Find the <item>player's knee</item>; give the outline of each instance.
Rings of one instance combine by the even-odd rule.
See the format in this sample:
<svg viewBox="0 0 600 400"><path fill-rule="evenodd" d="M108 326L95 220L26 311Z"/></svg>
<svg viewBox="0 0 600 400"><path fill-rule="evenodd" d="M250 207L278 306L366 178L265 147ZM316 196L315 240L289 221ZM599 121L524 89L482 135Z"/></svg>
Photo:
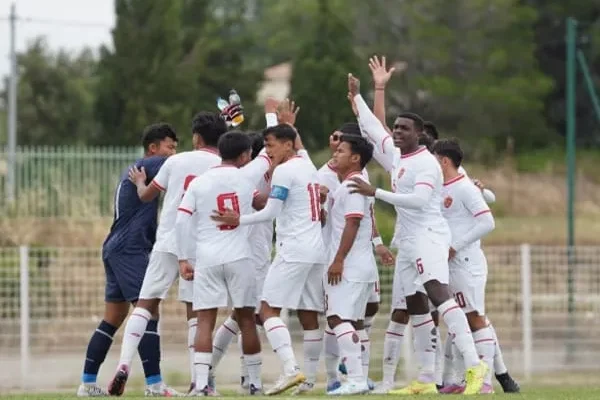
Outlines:
<svg viewBox="0 0 600 400"><path fill-rule="evenodd" d="M408 313L412 315L421 315L429 313L429 301L428 297L423 293L417 292L414 294L406 297L406 302Z"/></svg>
<svg viewBox="0 0 600 400"><path fill-rule="evenodd" d="M125 302L119 302L117 303L106 303L104 315L103 320L115 327L120 327L123 323L127 317L129 310L129 303Z"/></svg>
<svg viewBox="0 0 600 400"><path fill-rule="evenodd" d="M396 309L392 311L391 320L396 323L403 324L408 324L409 320L409 315L407 310Z"/></svg>
<svg viewBox="0 0 600 400"><path fill-rule="evenodd" d="M427 295L433 304L434 306L438 307L449 299L451 298L450 293L448 289L448 285L442 283L436 280L428 281L424 286L427 292Z"/></svg>
<svg viewBox="0 0 600 400"><path fill-rule="evenodd" d="M333 329L339 325L343 322L339 316L335 315L327 317L327 322L330 329Z"/></svg>
<svg viewBox="0 0 600 400"><path fill-rule="evenodd" d="M263 322L271 318L275 317L279 317L279 315L280 309L275 309L271 307L270 306L267 302L263 301L262 300L259 314L261 319Z"/></svg>
<svg viewBox="0 0 600 400"><path fill-rule="evenodd" d="M376 315L379 310L379 303L368 303L366 309L365 316L368 317L372 317Z"/></svg>
<svg viewBox="0 0 600 400"><path fill-rule="evenodd" d="M469 326L472 332L478 331L478 330L486 328L488 326L486 317L483 315L479 315L475 310L474 312L470 312L466 314L467 320L469 324Z"/></svg>
<svg viewBox="0 0 600 400"><path fill-rule="evenodd" d="M298 319L304 331L305 330L314 330L319 329L318 315L317 312L312 311L298 310Z"/></svg>

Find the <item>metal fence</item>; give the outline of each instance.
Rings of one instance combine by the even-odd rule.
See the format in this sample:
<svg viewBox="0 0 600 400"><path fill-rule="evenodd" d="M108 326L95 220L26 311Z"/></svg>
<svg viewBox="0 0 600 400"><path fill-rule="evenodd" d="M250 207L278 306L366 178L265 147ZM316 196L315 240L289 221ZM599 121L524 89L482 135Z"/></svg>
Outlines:
<svg viewBox="0 0 600 400"><path fill-rule="evenodd" d="M112 198L115 185L120 174L127 165L143 154L139 147L86 147L64 146L27 146L17 148L15 171L15 202L9 203L4 196L7 183L8 155L4 148L0 149L0 208L5 216L50 217L91 217L108 216L112 214Z"/></svg>
<svg viewBox="0 0 600 400"><path fill-rule="evenodd" d="M600 247L576 247L574 271L569 282L566 248L522 245L507 247L486 247L489 269L486 303L486 310L498 333L509 369L521 376L529 377L543 373L577 369L600 370L600 338L597 334L600 329ZM43 389L77 385L87 342L93 330L102 318L104 278L99 248L37 248L0 248L0 384L0 388L18 387L20 382ZM161 331L165 368L169 372L187 376L186 321L183 307L175 301L173 292L162 308ZM372 378L380 375L383 337L390 307L392 270L381 268L382 302L372 335ZM268 373L276 374L278 363L263 336L265 367ZM403 369L405 377L415 373L410 341L405 340L404 363ZM225 369L219 383L235 382L237 371L235 367ZM301 331L295 319L291 317L290 325L296 344L302 344ZM115 339L111 357L116 357L121 339L119 334ZM238 350L233 345L230 362L237 363ZM103 369L108 375L116 364L107 362L111 365ZM40 379L30 380L32 373L39 373ZM569 287L574 291L569 302ZM300 347L297 358L302 359Z"/></svg>

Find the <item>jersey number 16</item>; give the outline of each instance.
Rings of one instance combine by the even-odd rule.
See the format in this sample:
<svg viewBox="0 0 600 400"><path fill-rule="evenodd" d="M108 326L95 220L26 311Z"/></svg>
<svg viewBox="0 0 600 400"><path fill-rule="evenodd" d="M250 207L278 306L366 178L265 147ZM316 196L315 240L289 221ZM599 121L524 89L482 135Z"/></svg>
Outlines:
<svg viewBox="0 0 600 400"><path fill-rule="evenodd" d="M307 187L309 194L310 198L311 216L311 221L320 221L321 217L320 189L320 184L315 184L309 183Z"/></svg>

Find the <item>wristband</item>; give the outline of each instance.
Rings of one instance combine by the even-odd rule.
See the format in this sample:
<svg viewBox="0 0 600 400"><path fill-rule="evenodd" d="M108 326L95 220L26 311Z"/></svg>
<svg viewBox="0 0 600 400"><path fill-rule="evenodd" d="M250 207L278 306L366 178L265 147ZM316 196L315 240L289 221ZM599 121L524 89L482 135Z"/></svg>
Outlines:
<svg viewBox="0 0 600 400"><path fill-rule="evenodd" d="M373 237L372 242L373 246L376 247L383 244L382 238L379 236L374 238Z"/></svg>

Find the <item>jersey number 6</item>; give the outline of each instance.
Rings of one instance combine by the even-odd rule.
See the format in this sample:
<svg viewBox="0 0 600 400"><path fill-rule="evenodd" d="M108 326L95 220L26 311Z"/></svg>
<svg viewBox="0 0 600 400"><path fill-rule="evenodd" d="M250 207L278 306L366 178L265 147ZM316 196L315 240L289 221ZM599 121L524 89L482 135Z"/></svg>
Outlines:
<svg viewBox="0 0 600 400"><path fill-rule="evenodd" d="M239 201L238 195L234 192L230 193L221 194L217 196L217 210L224 213L227 209L235 211L238 214L240 214ZM232 230L236 228L236 226L226 225L220 225L218 230Z"/></svg>

